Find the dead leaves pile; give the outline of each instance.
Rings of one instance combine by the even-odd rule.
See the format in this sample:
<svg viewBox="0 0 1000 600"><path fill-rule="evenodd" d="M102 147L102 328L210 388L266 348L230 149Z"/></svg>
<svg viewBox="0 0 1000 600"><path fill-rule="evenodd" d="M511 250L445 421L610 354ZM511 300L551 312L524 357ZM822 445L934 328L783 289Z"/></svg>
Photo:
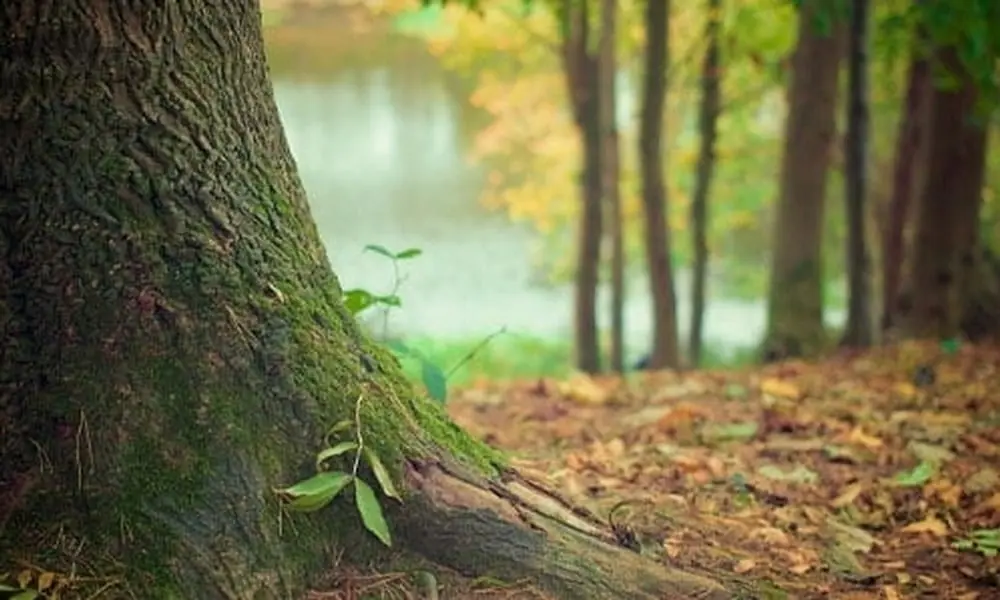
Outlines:
<svg viewBox="0 0 1000 600"><path fill-rule="evenodd" d="M642 373L624 378L575 376L567 380L475 385L456 393L449 409L458 424L517 457L516 466L548 482L576 501L606 516L615 505L626 501L628 526L638 532L643 543L677 566L731 573L757 582L758 598L948 598L962 600L1000 598L1000 348L968 346L948 355L933 345L907 344L813 364L790 362L754 370L724 372Z"/></svg>

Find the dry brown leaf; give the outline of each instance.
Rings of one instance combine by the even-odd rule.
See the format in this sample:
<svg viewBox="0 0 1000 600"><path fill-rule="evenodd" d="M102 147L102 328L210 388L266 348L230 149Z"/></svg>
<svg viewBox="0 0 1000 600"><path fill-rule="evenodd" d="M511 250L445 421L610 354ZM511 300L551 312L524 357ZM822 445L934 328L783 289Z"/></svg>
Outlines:
<svg viewBox="0 0 1000 600"><path fill-rule="evenodd" d="M938 537L943 537L947 535L948 531L948 526L941 520L932 516L921 521L912 523L902 528L900 532L907 533L929 533Z"/></svg>
<svg viewBox="0 0 1000 600"><path fill-rule="evenodd" d="M901 597L895 587L891 585L884 585L882 588L883 593L886 600L900 600Z"/></svg>
<svg viewBox="0 0 1000 600"><path fill-rule="evenodd" d="M774 378L767 378L762 381L760 385L760 391L764 394L766 394L780 398L795 400L801 397L801 390L793 383L785 380Z"/></svg>
<svg viewBox="0 0 1000 600"><path fill-rule="evenodd" d="M595 405L601 405L606 404L612 395L611 390L599 385L590 377L584 374L575 374L564 382L560 382L558 388L561 394L569 399L582 404Z"/></svg>
<svg viewBox="0 0 1000 600"><path fill-rule="evenodd" d="M848 486L836 497L830 503L833 508L843 508L854 503L854 502L863 490L863 485L859 482L857 482Z"/></svg>
<svg viewBox="0 0 1000 600"><path fill-rule="evenodd" d="M748 558L744 558L739 561L735 564L733 568L733 572L739 574L743 574L747 573L752 570L756 567L756 561Z"/></svg>
<svg viewBox="0 0 1000 600"><path fill-rule="evenodd" d="M877 450L883 447L884 444L880 438L868 434L864 432L863 428L859 425L850 431L847 437L848 442L856 445L860 445L870 450Z"/></svg>

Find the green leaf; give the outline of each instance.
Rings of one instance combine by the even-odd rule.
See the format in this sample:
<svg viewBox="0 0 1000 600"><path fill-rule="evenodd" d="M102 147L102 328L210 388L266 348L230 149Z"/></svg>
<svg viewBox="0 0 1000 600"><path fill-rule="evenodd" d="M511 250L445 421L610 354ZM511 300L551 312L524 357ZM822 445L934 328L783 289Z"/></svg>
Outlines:
<svg viewBox="0 0 1000 600"><path fill-rule="evenodd" d="M422 254L422 250L418 248L410 248L400 252L395 255L395 258L399 260L404 260L414 258Z"/></svg>
<svg viewBox="0 0 1000 600"><path fill-rule="evenodd" d="M366 290L360 289L353 289L345 292L343 298L344 303L346 307L352 315L356 315L362 311L370 307L376 303L378 299L372 294Z"/></svg>
<svg viewBox="0 0 1000 600"><path fill-rule="evenodd" d="M374 296L374 302L380 304L392 307L401 307L402 305L400 297L396 295L388 295L384 296Z"/></svg>
<svg viewBox="0 0 1000 600"><path fill-rule="evenodd" d="M391 547L391 536L380 505L372 488L362 480L358 479L355 486L355 496L356 504L364 526L386 546Z"/></svg>
<svg viewBox="0 0 1000 600"><path fill-rule="evenodd" d="M396 258L395 254L391 252L383 246L374 244L369 244L364 247L364 251L368 251L376 253L384 256L390 259L394 259Z"/></svg>
<svg viewBox="0 0 1000 600"><path fill-rule="evenodd" d="M410 348L403 342L396 340L391 340L386 342L386 346L398 356L403 357L411 357L417 355L415 351Z"/></svg>
<svg viewBox="0 0 1000 600"><path fill-rule="evenodd" d="M330 428L326 436L331 436L351 428L353 424L353 420L346 419L337 423Z"/></svg>
<svg viewBox="0 0 1000 600"><path fill-rule="evenodd" d="M34 590L26 590L13 596L10 600L33 600L40 597L39 593Z"/></svg>
<svg viewBox="0 0 1000 600"><path fill-rule="evenodd" d="M446 400L447 394L447 378L441 369L436 365L425 359L421 359L421 379L430 397L443 404Z"/></svg>
<svg viewBox="0 0 1000 600"><path fill-rule="evenodd" d="M286 501L290 509L302 512L311 512L319 509L331 502L354 478L350 474L342 472L324 472L277 492Z"/></svg>
<svg viewBox="0 0 1000 600"><path fill-rule="evenodd" d="M907 472L901 473L896 476L895 480L898 485L906 487L914 487L921 486L928 482L933 476L936 470L935 465L929 462L921 462L913 469Z"/></svg>
<svg viewBox="0 0 1000 600"><path fill-rule="evenodd" d="M401 500L401 496L395 487L391 477L388 471L378 456L371 448L366 446L363 450L364 455L376 478L386 496Z"/></svg>
<svg viewBox="0 0 1000 600"><path fill-rule="evenodd" d="M951 339L942 340L940 343L940 347L943 352L948 355L953 355L957 353L960 347L961 343L959 339L955 338L949 338Z"/></svg>
<svg viewBox="0 0 1000 600"><path fill-rule="evenodd" d="M322 470L322 466L325 461L329 459L343 454L347 452L358 448L358 444L353 441L343 441L331 447L326 448L317 454L316 461L316 466L317 470Z"/></svg>

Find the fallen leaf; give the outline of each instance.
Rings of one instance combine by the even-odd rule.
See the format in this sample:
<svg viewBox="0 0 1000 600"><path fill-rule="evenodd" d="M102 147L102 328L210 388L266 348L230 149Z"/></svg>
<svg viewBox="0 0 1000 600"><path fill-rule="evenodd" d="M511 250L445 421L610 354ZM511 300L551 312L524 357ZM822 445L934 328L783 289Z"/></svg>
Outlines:
<svg viewBox="0 0 1000 600"><path fill-rule="evenodd" d="M735 564L733 568L733 572L739 574L743 574L747 573L755 568L756 562L752 559L746 558L739 561Z"/></svg>
<svg viewBox="0 0 1000 600"><path fill-rule="evenodd" d="M774 378L767 378L762 381L760 385L760 390L762 393L780 398L795 400L801 396L801 392L797 386L793 383L788 381Z"/></svg>
<svg viewBox="0 0 1000 600"><path fill-rule="evenodd" d="M947 535L948 531L947 525L941 520L932 516L920 521L912 523L902 528L900 532L907 533L929 533L938 537L943 537Z"/></svg>
<svg viewBox="0 0 1000 600"><path fill-rule="evenodd" d="M843 508L849 505L853 504L864 488L861 483L855 483L848 486L836 497L830 503L833 508Z"/></svg>

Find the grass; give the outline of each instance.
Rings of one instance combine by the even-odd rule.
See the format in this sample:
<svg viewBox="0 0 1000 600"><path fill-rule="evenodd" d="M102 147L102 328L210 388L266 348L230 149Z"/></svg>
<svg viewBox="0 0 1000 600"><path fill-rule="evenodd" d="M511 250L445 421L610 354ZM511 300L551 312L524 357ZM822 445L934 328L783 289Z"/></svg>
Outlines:
<svg viewBox="0 0 1000 600"><path fill-rule="evenodd" d="M548 339L508 332L497 335L485 343L487 336L456 339L445 339L426 337L415 337L404 340L407 346L417 351L447 374L450 385L463 385L482 379L497 380L528 379L538 377L564 378L571 373L573 356L570 340ZM740 348L727 350L714 345L705 345L701 368L715 368L747 365L753 362L756 348ZM421 376L419 364L414 360L403 360L404 368L409 376L419 381Z"/></svg>

